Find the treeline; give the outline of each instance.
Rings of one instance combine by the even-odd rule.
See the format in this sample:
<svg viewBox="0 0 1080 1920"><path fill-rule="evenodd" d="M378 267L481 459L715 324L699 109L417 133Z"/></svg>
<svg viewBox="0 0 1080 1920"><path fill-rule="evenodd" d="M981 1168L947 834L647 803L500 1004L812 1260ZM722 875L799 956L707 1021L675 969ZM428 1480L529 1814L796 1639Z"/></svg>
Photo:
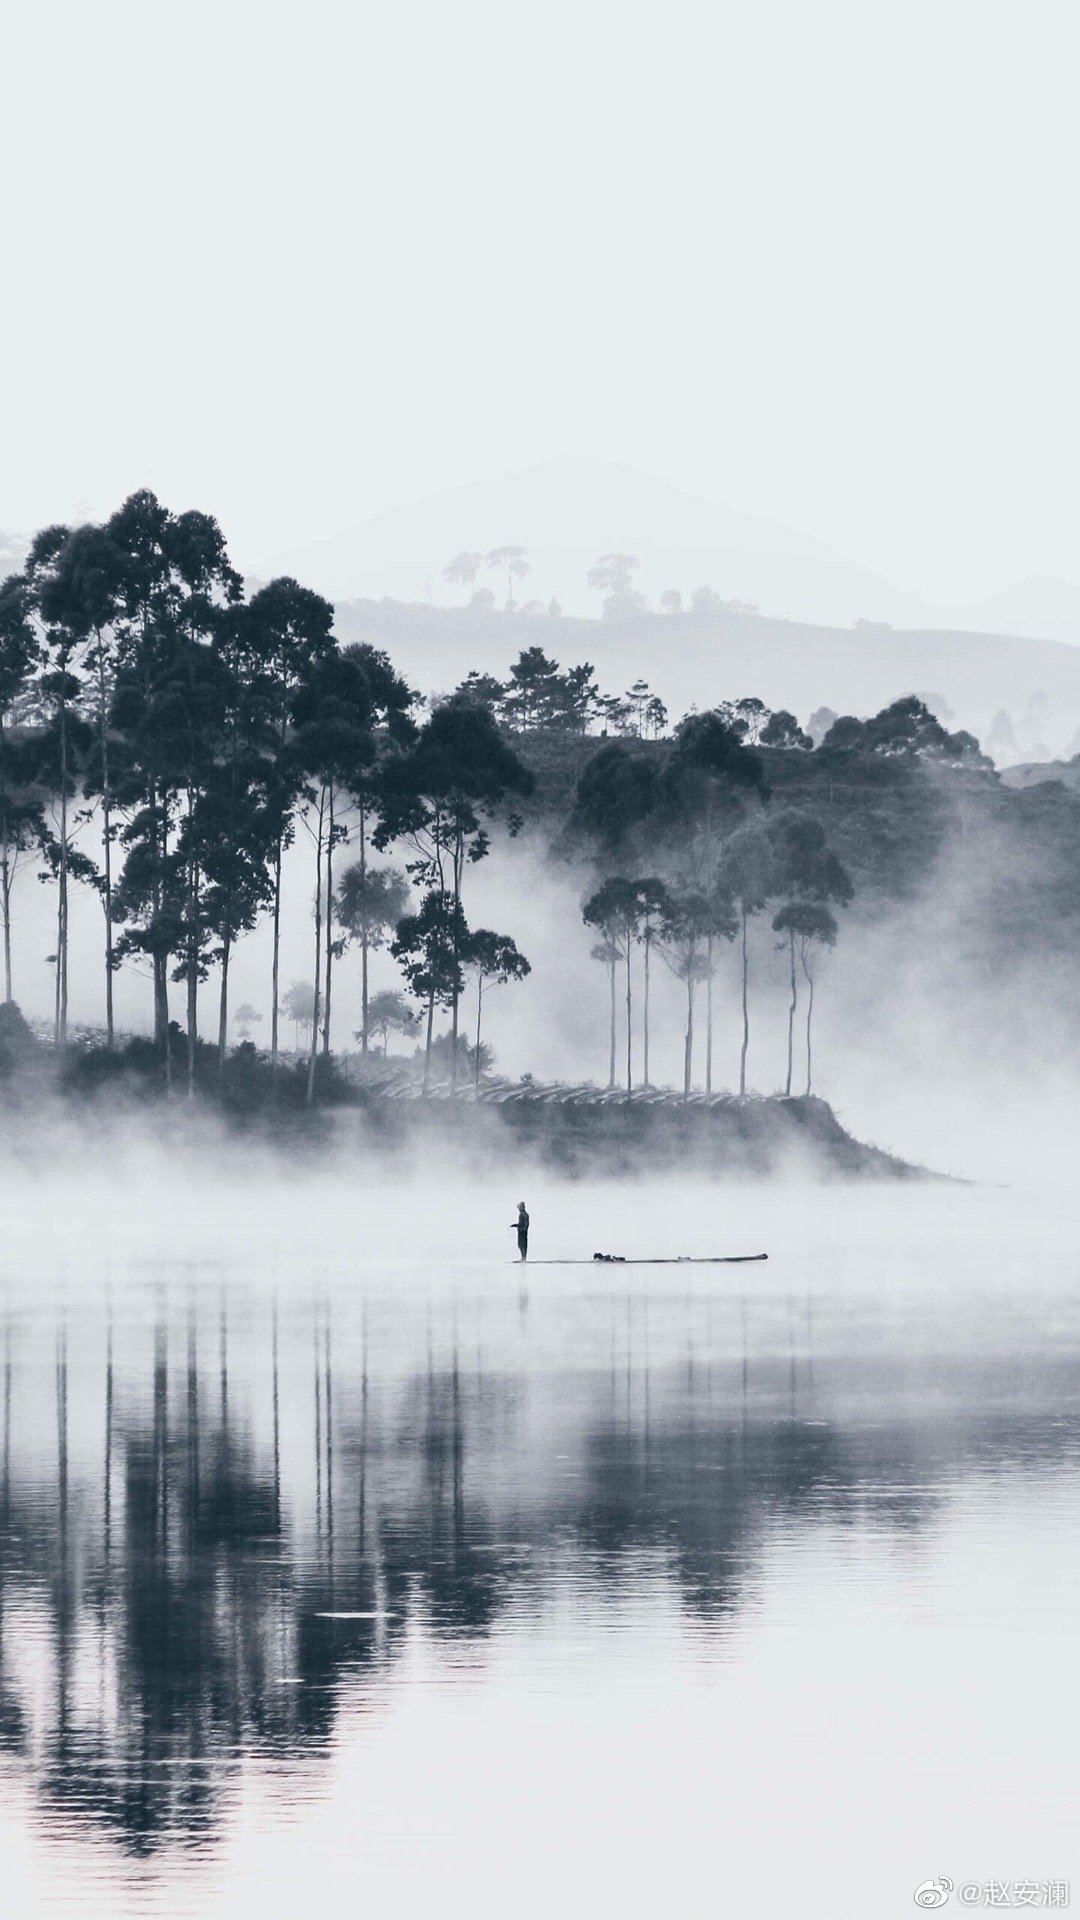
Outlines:
<svg viewBox="0 0 1080 1920"><path fill-rule="evenodd" d="M604 736L578 779L564 832L596 872L582 912L609 980L609 1082L617 1082L617 997L625 999L625 1086L648 1085L652 963L667 966L685 988L684 1090L690 1091L701 1049L699 1002L704 995L704 1086L713 1083L713 983L721 952L737 943L742 1017L739 1091L746 1092L753 926L764 922L787 955L787 1092L794 1088L797 1018L804 1003L805 1088L811 1089L814 956L837 940L837 912L851 902L854 882L814 812L772 803L761 750L799 757L816 751L794 714L749 697L686 716L669 737L666 709L642 679L618 696L601 694L589 663L564 669L538 647L526 648L503 679L477 671L427 711L384 652L364 642L339 646L330 603L287 577L246 596L215 520L199 512L173 513L149 492L136 493L104 524L48 528L34 539L24 568L0 583L0 879L5 1001L14 998L12 889L21 866L34 865L55 896L54 1041L67 1041L71 889L86 886L99 899L105 1048L115 1049L114 977L125 961L146 969L151 988L153 1040L167 1085L180 1073L191 1091L202 1051L200 991L216 971L215 1050L219 1075L228 1055L230 971L237 943L263 919L270 924L269 1061L277 1067L281 1017L306 1030L305 1098L311 1101L330 1049L335 967L350 942L361 952L361 1054L394 1032L422 1034L425 1087L435 1067L481 1075L484 990L530 972L510 933L468 924L467 873L489 854L493 822L515 835L535 782L524 755L534 736ZM913 697L868 720L832 718L817 755L883 755L975 769L989 766L971 735L950 733ZM301 835L309 848L312 886L300 908L312 928L310 978L282 991L283 855ZM369 993L370 956L383 947L396 959L407 993ZM466 1042L461 1005L471 985L477 1017ZM641 994L641 1059L634 1059L634 999ZM448 1015L448 1032L435 1035L435 1014Z"/></svg>
<svg viewBox="0 0 1080 1920"><path fill-rule="evenodd" d="M336 645L331 604L290 578L276 579L247 599L217 523L202 512L173 513L148 492L139 492L102 525L47 528L34 539L25 568L0 584L0 886L7 1003L13 995L11 891L20 863L35 861L56 894L54 1042L67 1044L70 890L84 884L100 899L106 1047L114 1047L113 975L125 959L144 964L152 980L153 1032L167 1084L174 1077L171 990L181 988L188 1088L193 1090L199 1049L199 988L218 968L217 1053L219 1072L227 1057L229 970L237 941L266 916L272 925L270 1063L277 1064L283 855L301 829L310 841L314 901L307 1099L314 1097L317 1058L329 1054L334 966L350 938L362 948L363 1052L369 1045L368 956L386 940L425 1010L428 1071L436 1007L450 1010L453 1069L457 1069L459 1010L466 980L518 979L529 969L508 935L469 927L463 909L464 872L489 852L488 821L531 790L532 780L486 707L458 696L421 719L418 697L377 648ZM101 859L91 859L78 841L91 812L100 826ZM396 847L406 855L405 870L369 866L369 851ZM359 857L341 874L335 858L348 837Z"/></svg>

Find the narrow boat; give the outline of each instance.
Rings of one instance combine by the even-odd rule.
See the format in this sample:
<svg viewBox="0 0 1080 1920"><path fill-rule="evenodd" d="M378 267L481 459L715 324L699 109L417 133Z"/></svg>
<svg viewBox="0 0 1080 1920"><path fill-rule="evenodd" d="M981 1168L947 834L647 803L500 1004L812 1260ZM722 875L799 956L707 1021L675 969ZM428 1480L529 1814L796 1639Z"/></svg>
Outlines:
<svg viewBox="0 0 1080 1920"><path fill-rule="evenodd" d="M636 1265L715 1264L741 1264L762 1262L768 1259L768 1253L721 1256L679 1256L638 1258L597 1252L590 1260L578 1259L557 1260L545 1259L514 1263L535 1266L557 1265L562 1266L604 1264Z"/></svg>

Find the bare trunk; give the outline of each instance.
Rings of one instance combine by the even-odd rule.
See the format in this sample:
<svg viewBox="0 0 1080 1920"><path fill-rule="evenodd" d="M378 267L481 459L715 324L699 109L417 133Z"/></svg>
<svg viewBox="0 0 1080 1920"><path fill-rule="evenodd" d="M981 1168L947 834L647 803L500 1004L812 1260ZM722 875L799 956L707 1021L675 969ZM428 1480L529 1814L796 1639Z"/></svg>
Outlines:
<svg viewBox="0 0 1080 1920"><path fill-rule="evenodd" d="M314 992L306 1096L307 1105L312 1105L314 1100L316 1065L318 1048L322 976L322 899L325 792L320 790L316 844L315 945L314 954Z"/></svg>
<svg viewBox="0 0 1080 1920"><path fill-rule="evenodd" d="M707 994L706 1017L706 1091L711 1094L713 1085L713 935L707 937Z"/></svg>
<svg viewBox="0 0 1080 1920"><path fill-rule="evenodd" d="M326 841L326 940L325 963L325 993L322 1035L322 1050L324 1057L329 1056L330 1046L331 998L333 946L332 931L333 897L334 796L332 783L329 790L328 829Z"/></svg>
<svg viewBox="0 0 1080 1920"><path fill-rule="evenodd" d="M194 1098L198 1015L197 999L198 991L198 896L199 876L198 867L193 858L189 867L188 894L188 907L189 923L186 995L187 1033L187 1094L189 1099ZM189 818L192 803L189 793Z"/></svg>
<svg viewBox="0 0 1080 1920"><path fill-rule="evenodd" d="M428 997L426 1028L424 1069L422 1091L425 1096L428 1092L430 1085L431 1061L433 1030L434 1000L433 990Z"/></svg>
<svg viewBox="0 0 1080 1920"><path fill-rule="evenodd" d="M814 998L814 981L804 952L802 956L802 968L808 984L808 1000L806 1024L806 1096L810 1097L812 1088L812 1069L811 1028Z"/></svg>
<svg viewBox="0 0 1080 1920"><path fill-rule="evenodd" d="M480 1054L482 1007L483 973L479 972L478 978L477 1017L475 1063L475 1088L479 1091L480 1075Z"/></svg>
<svg viewBox="0 0 1080 1920"><path fill-rule="evenodd" d="M2 901L4 961L5 977L5 1000L10 1004L13 998L12 981L12 963L10 907L11 876L8 841L5 833L0 854L0 891Z"/></svg>
<svg viewBox="0 0 1080 1920"><path fill-rule="evenodd" d="M104 890L103 902L105 918L105 967L106 1043L110 1051L114 1045L114 1008L113 993L114 979L111 849L111 791L107 725L107 705L104 658L99 634L98 645L98 698L99 744L102 783Z"/></svg>
<svg viewBox="0 0 1080 1920"><path fill-rule="evenodd" d="M58 879L56 985L54 1025L54 1040L58 1047L66 1045L67 1027L68 976L67 967L68 907L67 752L66 700L62 699L60 709L60 850ZM66 661L61 671L66 672Z"/></svg>
<svg viewBox="0 0 1080 1920"><path fill-rule="evenodd" d="M650 962L651 930L647 918L644 932L643 979L643 1087L647 1090L650 1084L649 1075L649 1028L650 1006Z"/></svg>
<svg viewBox="0 0 1080 1920"><path fill-rule="evenodd" d="M369 1049L369 936L367 918L366 879L366 812L361 806L360 815L360 863L362 912L361 921L361 1055L366 1059Z"/></svg>
<svg viewBox="0 0 1080 1920"><path fill-rule="evenodd" d="M223 1077L227 1050L228 1024L228 981L231 952L231 942L226 919L226 928L223 938L221 962L221 981L219 1003L218 1042L218 1072L219 1080Z"/></svg>
<svg viewBox="0 0 1080 1920"><path fill-rule="evenodd" d="M282 852L281 836L279 834L275 850L272 928L272 989L271 1044L270 1055L272 1069L277 1064L279 1045L279 982L280 948L281 874Z"/></svg>
<svg viewBox="0 0 1080 1920"><path fill-rule="evenodd" d="M613 1090L616 1083L616 964L613 960L609 963L610 985L610 1035L609 1058L609 1090Z"/></svg>
<svg viewBox="0 0 1080 1920"><path fill-rule="evenodd" d="M687 1017L684 1046L684 1099L688 1099L691 1090L692 1076L694 1029L694 980L692 972L688 972L687 981Z"/></svg>
<svg viewBox="0 0 1080 1920"><path fill-rule="evenodd" d="M626 936L626 1086L628 1098L632 1093L632 1018L631 995L631 956L632 942L629 927Z"/></svg>
<svg viewBox="0 0 1080 1920"><path fill-rule="evenodd" d="M740 1062L740 1097L746 1097L746 1065L749 1037L748 992L748 947L747 938L748 916L744 906L741 917L742 939L742 991L743 1035Z"/></svg>
<svg viewBox="0 0 1080 1920"><path fill-rule="evenodd" d="M790 1098L793 1074L793 1054L794 1032L797 1004L797 984L795 962L794 930L789 928L790 983L791 995L789 1006L787 1052L787 1068L785 1090L785 1097Z"/></svg>

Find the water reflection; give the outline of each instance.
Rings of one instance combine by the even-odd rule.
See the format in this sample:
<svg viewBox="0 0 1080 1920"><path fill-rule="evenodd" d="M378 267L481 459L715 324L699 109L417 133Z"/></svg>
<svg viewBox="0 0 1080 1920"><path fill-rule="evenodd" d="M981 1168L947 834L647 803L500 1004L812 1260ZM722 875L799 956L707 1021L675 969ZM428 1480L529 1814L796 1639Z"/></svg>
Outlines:
<svg viewBox="0 0 1080 1920"><path fill-rule="evenodd" d="M221 1833L231 1784L251 1756L307 1770L324 1763L343 1709L379 1712L416 1637L465 1664L513 1621L549 1621L554 1600L645 1609L659 1585L687 1623L721 1643L755 1608L765 1560L776 1542L837 1528L905 1547L936 1521L959 1485L1004 1471L1053 1478L1077 1466L1079 1368L1071 1347L911 1357L876 1320L823 1298L614 1296L568 1307L565 1298L432 1297L419 1305L323 1286L308 1300L279 1299L272 1275L247 1289L199 1279L14 1295L3 1325L3 1443L0 1545L0 1749L49 1809L143 1857L170 1846L199 1850Z"/></svg>

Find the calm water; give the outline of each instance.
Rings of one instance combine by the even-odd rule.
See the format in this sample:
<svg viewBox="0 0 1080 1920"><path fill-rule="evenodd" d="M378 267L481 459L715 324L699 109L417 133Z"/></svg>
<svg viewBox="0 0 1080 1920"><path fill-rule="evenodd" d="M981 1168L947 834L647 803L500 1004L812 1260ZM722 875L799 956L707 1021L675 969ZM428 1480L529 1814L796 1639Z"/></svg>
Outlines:
<svg viewBox="0 0 1080 1920"><path fill-rule="evenodd" d="M684 1915L903 1915L924 1879L1080 1882L1076 1819L1080 1302L1076 1204L972 1190L717 1194L620 1188L531 1191L535 1252L771 1250L767 1268L532 1266L526 1288L509 1257L516 1190L373 1193L260 1179L157 1193L147 1174L120 1196L22 1185L11 1193L0 1304L0 1897L5 1915L294 1915L301 1913Z"/></svg>

